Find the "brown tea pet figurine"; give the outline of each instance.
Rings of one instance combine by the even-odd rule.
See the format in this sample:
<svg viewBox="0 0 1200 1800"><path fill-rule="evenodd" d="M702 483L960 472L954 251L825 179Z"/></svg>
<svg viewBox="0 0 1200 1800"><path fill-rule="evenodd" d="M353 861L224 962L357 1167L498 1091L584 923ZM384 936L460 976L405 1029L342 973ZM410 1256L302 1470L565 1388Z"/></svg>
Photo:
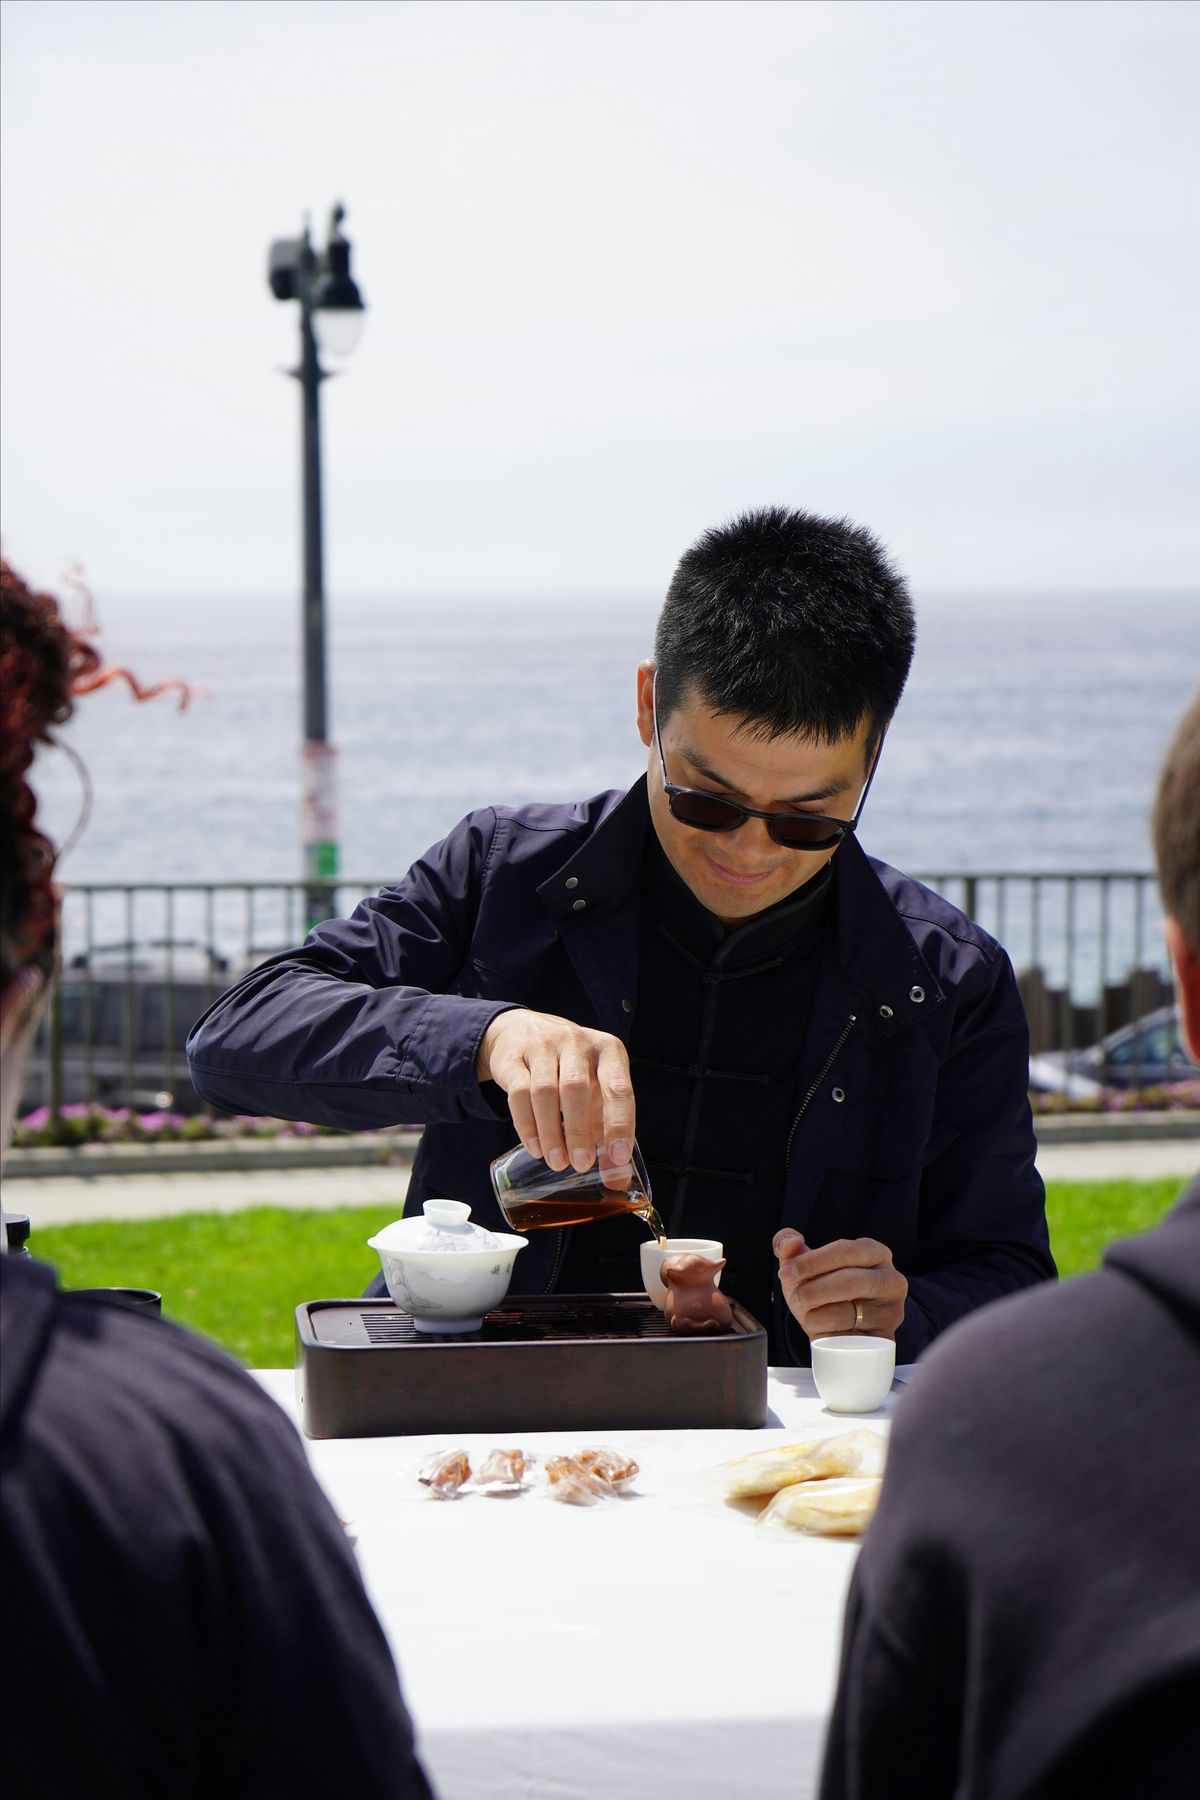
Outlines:
<svg viewBox="0 0 1200 1800"><path fill-rule="evenodd" d="M671 1330L678 1333L719 1333L732 1328L732 1312L729 1302L715 1284L726 1259L712 1260L693 1253L665 1256L660 1269L660 1277L667 1290L664 1315Z"/></svg>

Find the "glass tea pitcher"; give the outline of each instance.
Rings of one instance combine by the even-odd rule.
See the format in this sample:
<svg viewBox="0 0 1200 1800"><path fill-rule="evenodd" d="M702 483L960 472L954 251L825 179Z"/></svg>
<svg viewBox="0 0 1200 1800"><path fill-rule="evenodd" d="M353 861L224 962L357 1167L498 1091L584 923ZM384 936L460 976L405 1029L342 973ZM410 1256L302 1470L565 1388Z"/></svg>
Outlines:
<svg viewBox="0 0 1200 1800"><path fill-rule="evenodd" d="M588 1170L579 1172L570 1167L557 1171L519 1146L493 1162L490 1171L493 1188L503 1216L512 1230L520 1233L586 1223L631 1213L644 1219L655 1238L663 1239L662 1223L654 1209L648 1175L640 1150L635 1142L629 1162L618 1166L600 1159Z"/></svg>

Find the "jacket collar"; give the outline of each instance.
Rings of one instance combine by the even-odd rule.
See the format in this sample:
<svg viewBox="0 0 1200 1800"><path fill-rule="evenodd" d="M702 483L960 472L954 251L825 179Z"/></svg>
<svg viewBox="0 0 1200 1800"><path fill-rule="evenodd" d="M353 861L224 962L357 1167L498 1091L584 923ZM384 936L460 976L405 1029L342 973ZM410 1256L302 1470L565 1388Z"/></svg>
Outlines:
<svg viewBox="0 0 1200 1800"><path fill-rule="evenodd" d="M889 1036L925 1019L944 996L939 982L917 946L893 898L854 834L849 834L832 859L834 882L833 961L879 1035ZM646 835L651 828L646 779L643 775L623 796L614 794L610 806L586 841L537 890L552 920L563 935L637 901Z"/></svg>
<svg viewBox="0 0 1200 1800"><path fill-rule="evenodd" d="M892 896L853 833L841 843L832 861L835 885L834 960L852 993L865 1009L875 1033L888 1037L927 1018L932 1008L944 1001L944 993L933 971L922 954Z"/></svg>
<svg viewBox="0 0 1200 1800"><path fill-rule="evenodd" d="M552 920L560 927L584 924L590 916L620 908L631 900L639 887L646 833L651 828L646 779L644 775L622 796L612 795L613 803L581 847L536 890Z"/></svg>

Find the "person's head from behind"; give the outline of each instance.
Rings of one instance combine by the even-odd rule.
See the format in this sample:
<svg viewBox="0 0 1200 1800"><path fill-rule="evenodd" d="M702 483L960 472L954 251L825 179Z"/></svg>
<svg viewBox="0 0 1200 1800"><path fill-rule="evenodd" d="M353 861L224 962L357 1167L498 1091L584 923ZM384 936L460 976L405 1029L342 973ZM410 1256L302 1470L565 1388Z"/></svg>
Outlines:
<svg viewBox="0 0 1200 1800"><path fill-rule="evenodd" d="M119 677L140 701L174 687L185 704L190 690L173 680L144 689L125 668L102 667L99 654L87 639L67 625L53 596L33 591L8 563L0 558L0 1052L5 1074L0 1089L0 1151L7 1145L19 1098L23 1062L44 1002L54 964L58 922L58 901L53 878L58 851L36 824L36 799L28 777L38 748L55 743L55 730L71 717L76 697Z"/></svg>
<svg viewBox="0 0 1200 1800"><path fill-rule="evenodd" d="M96 651L67 628L52 597L32 592L6 562L0 562L0 1050L5 1070L0 1109L0 1149L8 1140L19 1095L23 1059L43 1002L54 960L58 908L52 879L57 852L36 824L36 800L28 778L37 746L51 742L53 728L66 722L73 709L73 689L100 667Z"/></svg>
<svg viewBox="0 0 1200 1800"><path fill-rule="evenodd" d="M874 538L860 526L782 508L753 511L703 535L681 558L658 621L654 660L638 667L638 729L649 750L649 793L656 834L676 871L709 910L731 923L751 916L796 892L826 865L854 817L907 677L915 641L915 621L907 587ZM777 823L666 792L669 786L692 790L780 817Z"/></svg>
<svg viewBox="0 0 1200 1800"><path fill-rule="evenodd" d="M1153 824L1161 897L1166 917L1164 931L1176 974L1181 1013L1182 1030L1193 1056L1200 1062L1200 692L1179 724L1165 757L1158 788Z"/></svg>

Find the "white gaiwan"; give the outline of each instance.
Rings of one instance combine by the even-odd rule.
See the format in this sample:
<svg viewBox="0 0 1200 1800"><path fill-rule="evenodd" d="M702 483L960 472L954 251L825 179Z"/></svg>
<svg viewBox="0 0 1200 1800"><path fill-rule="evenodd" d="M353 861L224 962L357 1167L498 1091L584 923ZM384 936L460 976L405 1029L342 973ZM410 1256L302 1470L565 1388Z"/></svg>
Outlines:
<svg viewBox="0 0 1200 1800"><path fill-rule="evenodd" d="M425 1200L422 1217L401 1218L367 1240L379 1254L388 1293L397 1307L412 1315L416 1331L445 1334L480 1330L485 1314L500 1303L508 1289L516 1254L528 1244L525 1237L492 1232L470 1222L470 1207L465 1203L443 1199Z"/></svg>

